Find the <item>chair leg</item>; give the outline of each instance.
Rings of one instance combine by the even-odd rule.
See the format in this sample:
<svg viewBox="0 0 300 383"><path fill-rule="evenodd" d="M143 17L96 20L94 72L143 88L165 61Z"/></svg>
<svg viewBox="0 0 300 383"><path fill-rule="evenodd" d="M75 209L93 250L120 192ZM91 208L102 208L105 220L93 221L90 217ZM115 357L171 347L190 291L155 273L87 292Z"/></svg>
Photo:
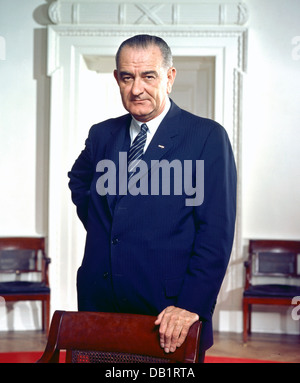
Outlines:
<svg viewBox="0 0 300 383"><path fill-rule="evenodd" d="M243 304L243 342L246 343L247 343L248 333L249 315L249 306L248 304L244 299Z"/></svg>
<svg viewBox="0 0 300 383"><path fill-rule="evenodd" d="M50 298L49 296L44 300L42 302L42 331L47 333L48 334L50 322Z"/></svg>
<svg viewBox="0 0 300 383"><path fill-rule="evenodd" d="M47 334L49 333L50 321L50 294L47 298L46 304L46 308L45 329Z"/></svg>
<svg viewBox="0 0 300 383"><path fill-rule="evenodd" d="M248 304L248 335L252 334L251 333L251 329L252 315L252 305L250 304Z"/></svg>
<svg viewBox="0 0 300 383"><path fill-rule="evenodd" d="M42 300L42 330L44 333L45 329L45 313L46 307L45 309L46 301L44 300Z"/></svg>

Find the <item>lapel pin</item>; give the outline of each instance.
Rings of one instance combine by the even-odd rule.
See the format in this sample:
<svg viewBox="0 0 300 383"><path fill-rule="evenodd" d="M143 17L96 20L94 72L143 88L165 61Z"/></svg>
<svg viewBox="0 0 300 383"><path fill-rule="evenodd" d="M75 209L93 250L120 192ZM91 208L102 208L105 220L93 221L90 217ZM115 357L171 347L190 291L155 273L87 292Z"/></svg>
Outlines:
<svg viewBox="0 0 300 383"><path fill-rule="evenodd" d="M166 148L162 145L158 145L158 147L163 149Z"/></svg>

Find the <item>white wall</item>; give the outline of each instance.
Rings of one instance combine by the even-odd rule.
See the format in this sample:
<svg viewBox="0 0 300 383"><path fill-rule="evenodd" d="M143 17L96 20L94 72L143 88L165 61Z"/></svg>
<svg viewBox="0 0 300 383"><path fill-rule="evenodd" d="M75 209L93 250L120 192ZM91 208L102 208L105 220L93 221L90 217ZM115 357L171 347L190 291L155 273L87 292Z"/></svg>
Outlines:
<svg viewBox="0 0 300 383"><path fill-rule="evenodd" d="M46 29L37 22L37 18L44 22L45 9L43 0L0 0L0 35L5 42L5 60L0 60L0 177L1 181L0 196L0 236L26 236L47 235L47 146L49 105L49 80L45 77L46 69ZM20 329L35 328L40 326L40 303L36 302L30 303L22 302L15 304L13 311L11 304L7 305L7 311L8 315L4 315L6 311L2 301L0 308L0 329Z"/></svg>
<svg viewBox="0 0 300 383"><path fill-rule="evenodd" d="M289 0L285 1L277 0L246 0L250 12L249 26L249 41L248 68L245 80L244 95L242 160L243 164L242 172L243 182L243 238L267 238L300 239L300 171L299 160L300 124L300 54L297 61L292 55L293 49L292 39L296 36L300 36L300 26L299 22L300 4L299 0Z"/></svg>
<svg viewBox="0 0 300 383"><path fill-rule="evenodd" d="M47 94L47 89L40 90L42 86L40 80L42 73L45 69L46 35L45 31L36 30L42 27L33 18L34 11L41 5L42 1L38 0L14 0L10 1L0 0L0 34L5 40L6 50L5 60L0 61L0 173L1 177L0 220L0 236L45 234L46 228L45 206L46 186L43 176L46 175L46 166L45 155L48 149L44 141L47 135L45 131L48 109L44 107L43 102Z"/></svg>
<svg viewBox="0 0 300 383"><path fill-rule="evenodd" d="M242 231L245 244L249 238L300 239L300 170L299 153L300 131L300 51L292 42L296 40L300 43L300 26L299 22L300 4L298 0L283 1L279 0L245 0L249 10L248 68L244 86L242 143ZM269 308L265 306L256 306L252 319L253 331L300 333L300 323L291 319L291 308Z"/></svg>
<svg viewBox="0 0 300 383"><path fill-rule="evenodd" d="M300 168L299 164L300 120L300 78L299 73L300 63L293 51L292 39L300 34L299 20L300 4L299 0L244 0L248 7L250 16L248 23L249 35L248 66L244 84L242 145L242 235L246 245L248 238L269 238L300 239ZM0 0L0 36L4 37L6 44L6 59L0 62L0 173L1 177L0 220L0 236L27 235L47 235L47 167L49 116L49 80L46 76L46 13L48 2L41 0ZM16 311L11 311L5 316L5 307L0 306L0 330L9 328L26 329L39 327L39 308L34 304L19 303ZM256 331L288 332L299 333L299 323L291 320L284 310L274 315L265 310L254 316L253 326ZM235 292L237 304L234 311L221 311L217 324L220 329L241 331L241 318L240 303L242 287L241 281L239 291ZM230 327L231 315L238 322L235 328Z"/></svg>

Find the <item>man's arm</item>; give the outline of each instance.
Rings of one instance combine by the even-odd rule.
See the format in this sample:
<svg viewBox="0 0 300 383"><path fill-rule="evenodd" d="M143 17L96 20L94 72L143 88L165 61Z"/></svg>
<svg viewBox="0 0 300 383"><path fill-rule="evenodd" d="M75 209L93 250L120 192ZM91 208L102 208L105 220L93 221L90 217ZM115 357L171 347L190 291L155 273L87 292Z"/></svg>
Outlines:
<svg viewBox="0 0 300 383"><path fill-rule="evenodd" d="M202 155L204 160L204 200L201 206L197 206L194 210L195 216L196 234L193 251L191 255L189 265L181 291L178 297L176 306L170 306L166 308L159 314L155 324L160 325L160 342L166 352L173 351L183 343L190 327L196 320L211 320L215 304L228 264L233 242L236 210L236 169L231 146L226 133L222 127L216 125L208 138Z"/></svg>
<svg viewBox="0 0 300 383"><path fill-rule="evenodd" d="M86 227L88 215L88 207L90 195L90 186L92 181L93 175L92 156L91 143L90 134L85 143L85 147L75 162L71 170L68 174L69 179L70 177L69 185L72 195L72 202L76 205L77 209L77 213L84 226Z"/></svg>

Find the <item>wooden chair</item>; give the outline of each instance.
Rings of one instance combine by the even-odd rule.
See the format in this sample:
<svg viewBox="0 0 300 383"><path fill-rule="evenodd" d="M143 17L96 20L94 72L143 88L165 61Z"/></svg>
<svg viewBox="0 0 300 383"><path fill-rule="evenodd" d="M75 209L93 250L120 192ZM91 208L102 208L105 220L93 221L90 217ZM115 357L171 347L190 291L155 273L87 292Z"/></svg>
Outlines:
<svg viewBox="0 0 300 383"><path fill-rule="evenodd" d="M249 259L245 262L246 272L246 277L243 298L243 339L246 344L247 340L247 335L251 333L251 308L253 304L278 305L291 305L292 298L296 296L300 296L300 287L298 281L300 278L300 241L262 240L250 240L249 245ZM271 278L272 283L266 284L261 277L268 278L268 282ZM256 282L259 278L261 282Z"/></svg>
<svg viewBox="0 0 300 383"><path fill-rule="evenodd" d="M153 325L156 317L142 315L113 313L91 312L77 312L55 311L52 320L47 344L44 353L37 363L59 363L60 350L66 350L66 363L156 363L167 362L174 363L178 362L189 363L194 363L198 361L198 355L201 326L201 322L194 323L183 345L173 353L166 354L159 344L158 326Z"/></svg>
<svg viewBox="0 0 300 383"><path fill-rule="evenodd" d="M0 295L7 301L18 301L37 300L42 301L42 330L48 332L50 319L50 290L48 276L48 266L51 260L45 256L45 239L33 237L7 237L5 238L0 238L0 273L6 275L1 279L0 286ZM32 281L26 280L22 276L32 274Z"/></svg>

